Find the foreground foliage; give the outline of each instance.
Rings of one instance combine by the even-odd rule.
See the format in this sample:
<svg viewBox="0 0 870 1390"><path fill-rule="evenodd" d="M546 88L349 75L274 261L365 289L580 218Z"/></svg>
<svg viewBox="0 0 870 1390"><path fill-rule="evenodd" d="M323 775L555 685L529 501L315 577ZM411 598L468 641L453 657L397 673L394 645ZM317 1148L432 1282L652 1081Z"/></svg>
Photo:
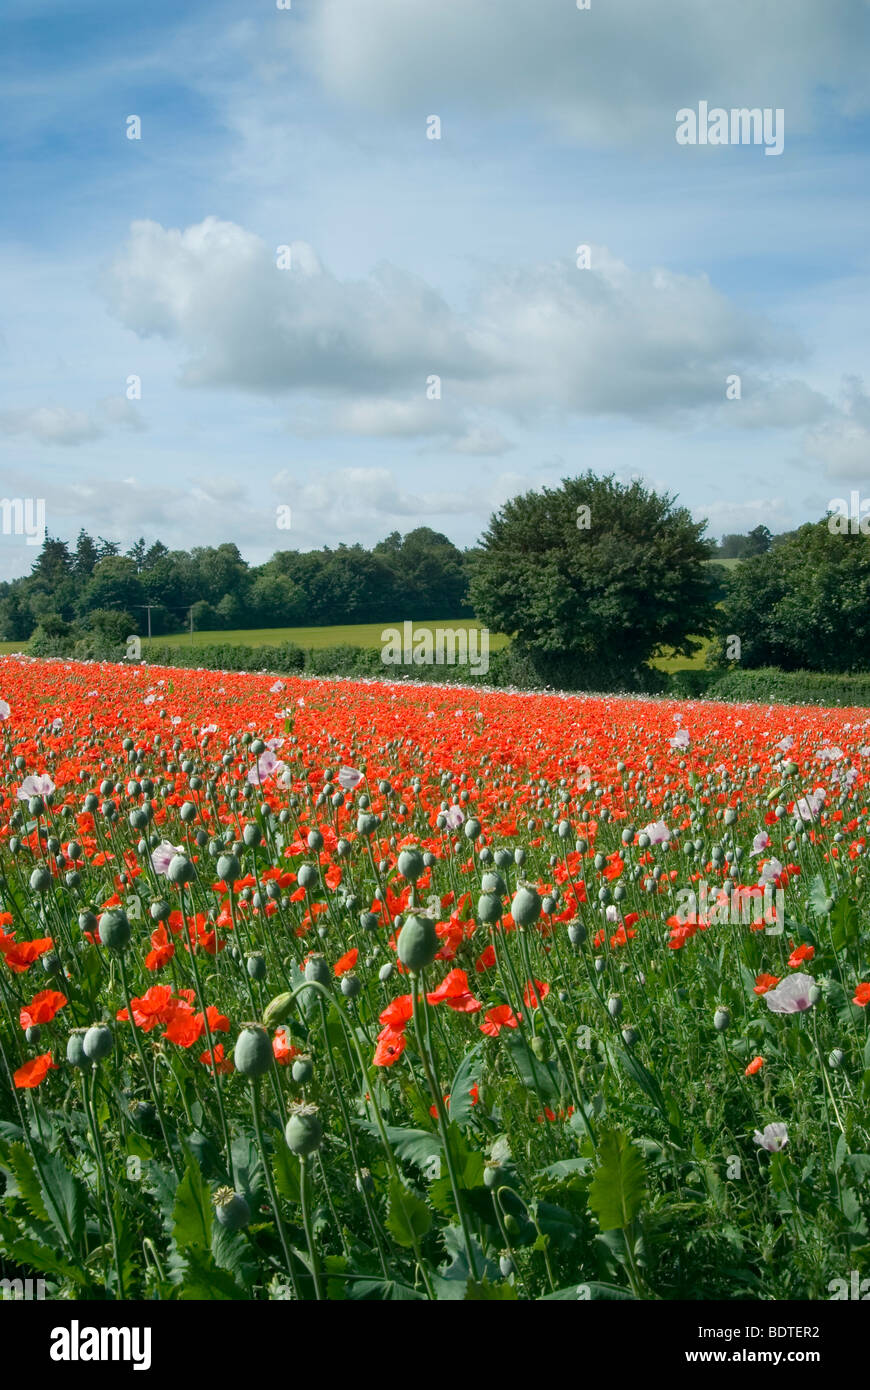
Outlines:
<svg viewBox="0 0 870 1390"><path fill-rule="evenodd" d="M866 826L867 721L860 712L509 695L12 659L0 660L4 746L0 859L0 1140L2 1273L45 1276L52 1296L247 1299L829 1298L832 1281L867 1272L870 1177Z"/></svg>

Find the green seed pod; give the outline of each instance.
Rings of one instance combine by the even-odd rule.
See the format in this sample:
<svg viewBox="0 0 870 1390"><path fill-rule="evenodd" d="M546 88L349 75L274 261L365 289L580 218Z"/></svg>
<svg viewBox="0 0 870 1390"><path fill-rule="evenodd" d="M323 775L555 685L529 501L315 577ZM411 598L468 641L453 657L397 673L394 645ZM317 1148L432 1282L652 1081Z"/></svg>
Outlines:
<svg viewBox="0 0 870 1390"><path fill-rule="evenodd" d="M256 848L262 842L262 832L259 826L255 824L247 824L243 830L243 840L245 845L250 848Z"/></svg>
<svg viewBox="0 0 870 1390"><path fill-rule="evenodd" d="M395 965L391 960L380 966L378 978L381 983L386 983L392 976L395 972Z"/></svg>
<svg viewBox="0 0 870 1390"><path fill-rule="evenodd" d="M621 1015L623 1007L623 1002L621 996L615 994L609 997L607 1003L607 1008L611 1017L615 1019Z"/></svg>
<svg viewBox="0 0 870 1390"><path fill-rule="evenodd" d="M327 962L322 954L312 953L305 964L305 981L317 983L326 987L330 986L332 982L332 976ZM311 990L306 993L313 993Z"/></svg>
<svg viewBox="0 0 870 1390"><path fill-rule="evenodd" d="M52 882L52 876L49 870L43 866L38 866L32 872L29 880L31 891L39 893L46 893L51 886Z"/></svg>
<svg viewBox="0 0 870 1390"><path fill-rule="evenodd" d="M196 869L192 862L183 854L176 854L171 861L166 872L166 876L169 882L179 885L186 885L196 880Z"/></svg>
<svg viewBox="0 0 870 1390"><path fill-rule="evenodd" d="M467 819L463 828L465 837L474 842L479 836L481 832L481 826L479 820L472 817Z"/></svg>
<svg viewBox="0 0 870 1390"><path fill-rule="evenodd" d="M111 1029L104 1024L95 1024L85 1033L83 1041L83 1050L85 1055L90 1061L95 1063L107 1057L113 1050L114 1043Z"/></svg>
<svg viewBox="0 0 870 1390"><path fill-rule="evenodd" d="M481 883L481 890L484 895L492 895L498 897L502 897L506 892L506 884L500 872L487 872L482 876Z"/></svg>
<svg viewBox="0 0 870 1390"><path fill-rule="evenodd" d="M544 1035L536 1035L532 1037L530 1045L534 1056L540 1061L545 1062L549 1059L550 1053L550 1048L548 1040Z"/></svg>
<svg viewBox="0 0 870 1390"><path fill-rule="evenodd" d="M498 920L503 910L500 898L489 894L484 893L478 900L476 913L478 922L484 924L492 924Z"/></svg>
<svg viewBox="0 0 870 1390"><path fill-rule="evenodd" d="M123 909L113 909L102 914L98 923L99 936L103 945L112 950L123 951L129 943L132 934L132 930L126 914Z"/></svg>
<svg viewBox="0 0 870 1390"><path fill-rule="evenodd" d="M89 1030L85 1028L76 1028L71 1033L68 1039L66 1053L67 1062L78 1069L87 1070L91 1067L91 1063L84 1050L84 1036Z"/></svg>
<svg viewBox="0 0 870 1390"><path fill-rule="evenodd" d="M293 1106L285 1128L285 1140L290 1151L300 1157L306 1157L319 1150L323 1139L323 1129L317 1107L312 1105Z"/></svg>
<svg viewBox="0 0 870 1390"><path fill-rule="evenodd" d="M730 1011L727 1007L721 1006L716 1009L714 1016L714 1026L717 1031L723 1032L727 1030L731 1022L731 1015Z"/></svg>
<svg viewBox="0 0 870 1390"><path fill-rule="evenodd" d="M569 923L567 929L569 939L572 945L578 948L583 945L587 938L587 930L583 922L578 919Z"/></svg>
<svg viewBox="0 0 870 1390"><path fill-rule="evenodd" d="M218 857L216 868L219 879L231 886L241 877L241 867L238 858L232 854L225 854Z"/></svg>
<svg viewBox="0 0 870 1390"><path fill-rule="evenodd" d="M256 981L262 981L266 975L266 962L261 952L255 952L248 956L246 963L247 972L250 978Z"/></svg>
<svg viewBox="0 0 870 1390"><path fill-rule="evenodd" d="M397 866L399 874L408 882L415 883L419 880L423 873L424 868L422 852L415 848L406 848L401 851L398 857Z"/></svg>
<svg viewBox="0 0 870 1390"><path fill-rule="evenodd" d="M39 1043L41 1035L41 1027L38 1025L30 1025L25 1031L25 1038L28 1044L34 1045Z"/></svg>
<svg viewBox="0 0 870 1390"><path fill-rule="evenodd" d="M263 1014L263 1023L268 1028L273 1028L286 1020L292 1011L295 998L291 992L284 992L273 998L267 1006Z"/></svg>
<svg viewBox="0 0 870 1390"><path fill-rule="evenodd" d="M523 885L517 891L512 901L510 910L511 916L517 925L524 927L533 925L540 917L542 905L540 897L535 889L528 885Z"/></svg>
<svg viewBox="0 0 870 1390"><path fill-rule="evenodd" d="M233 1058L237 1072L248 1078L256 1078L265 1074L273 1064L273 1053L271 1041L265 1029L257 1023L244 1023L234 1049Z"/></svg>
<svg viewBox="0 0 870 1390"><path fill-rule="evenodd" d="M311 1079L314 1073L314 1068L313 1061L310 1055L304 1054L294 1059L292 1066L292 1075L294 1080L299 1084L307 1084Z"/></svg>
<svg viewBox="0 0 870 1390"><path fill-rule="evenodd" d="M362 989L362 983L356 975L352 974L348 974L342 978L340 987L342 995L347 998L354 998L358 996Z"/></svg>
<svg viewBox="0 0 870 1390"><path fill-rule="evenodd" d="M432 963L441 944L436 932L434 921L429 917L412 915L407 918L398 938L398 955L401 962L411 973L417 973Z"/></svg>
<svg viewBox="0 0 870 1390"><path fill-rule="evenodd" d="M230 1232L236 1232L248 1226L251 1220L251 1211L248 1203L244 1196L228 1187L221 1187L216 1190L213 1196L216 1218L219 1224Z"/></svg>
<svg viewBox="0 0 870 1390"><path fill-rule="evenodd" d="M829 1053L828 1060L828 1065L833 1069L838 1069L843 1065L844 1057L843 1050L836 1048Z"/></svg>

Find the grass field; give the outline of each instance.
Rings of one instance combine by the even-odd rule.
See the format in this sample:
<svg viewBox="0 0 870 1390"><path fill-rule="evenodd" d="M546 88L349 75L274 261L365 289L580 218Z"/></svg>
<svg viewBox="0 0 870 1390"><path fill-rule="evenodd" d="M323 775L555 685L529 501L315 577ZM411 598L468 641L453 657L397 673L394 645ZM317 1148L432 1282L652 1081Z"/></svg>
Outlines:
<svg viewBox="0 0 870 1390"><path fill-rule="evenodd" d="M265 646L291 642L301 647L319 649L340 645L351 645L364 648L379 649L381 645L381 634L390 627L402 628L401 620L394 623L376 623L319 627L293 627L199 632L179 634L145 640L143 650L147 655L148 647L175 646L198 646L223 644ZM471 630L480 628L480 623L470 619L446 619L414 623L414 630L444 628ZM490 639L490 650L497 650L507 645L507 636L493 633Z"/></svg>
<svg viewBox="0 0 870 1390"><path fill-rule="evenodd" d="M218 631L202 631L162 636L143 640L143 653L147 656L149 651L160 647L192 646L196 647L226 644L260 646L274 646L289 642L305 648L320 649L340 645L350 645L377 650L381 645L381 633L390 626L401 627L401 622L314 627L292 627ZM693 659L663 656L654 659L652 664L663 671L670 672L681 669L703 668L708 643L701 650ZM453 628L470 630L482 626L475 620L458 619L415 623L415 629ZM26 650L27 642L20 641L0 643L0 655ZM490 634L490 651L496 651L505 647L509 639L503 634Z"/></svg>

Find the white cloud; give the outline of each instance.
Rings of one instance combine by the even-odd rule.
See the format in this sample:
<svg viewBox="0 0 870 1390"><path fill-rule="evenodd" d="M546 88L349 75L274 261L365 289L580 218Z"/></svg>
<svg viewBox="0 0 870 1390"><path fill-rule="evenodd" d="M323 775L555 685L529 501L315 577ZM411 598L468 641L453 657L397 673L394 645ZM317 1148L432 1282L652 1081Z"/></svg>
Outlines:
<svg viewBox="0 0 870 1390"><path fill-rule="evenodd" d="M786 10L780 0L734 0L728 4L699 4L697 0L595 0L589 11L581 11L569 0L492 0L488 3L450 0L318 0L302 30L286 34L286 45L302 52L330 96L374 110L402 112L421 123L430 112L442 115L445 142L464 139L464 117L470 112L509 118L521 112L556 127L563 136L587 145L630 139L673 143L675 110L706 97L712 105L784 107L788 131L807 128L816 113L815 95L823 87L835 94L835 103L850 113L867 109L866 54L870 40L870 11L857 0L790 0Z"/></svg>
<svg viewBox="0 0 870 1390"><path fill-rule="evenodd" d="M45 406L26 409L8 410L0 413L0 432L9 435L28 435L41 444L68 446L74 446L97 439L103 433L102 429L87 412L60 406Z"/></svg>
<svg viewBox="0 0 870 1390"><path fill-rule="evenodd" d="M572 261L490 271L461 312L418 277L384 264L363 280L339 280L323 267L311 247L293 252L293 269L280 270L264 240L235 224L211 217L182 231L138 221L105 280L109 304L124 325L143 338L157 334L178 343L184 355L181 380L190 387L228 387L266 395L306 392L321 402L306 419L303 432L348 432L363 436L443 436L463 453L502 452L508 444L480 411L506 412L525 424L552 413L667 420L683 412L718 407L727 373L799 358L804 350L797 336L732 303L702 275L682 275L659 269L633 270L599 247L593 247L592 268L579 270ZM442 378L442 399L426 400L427 384L434 374Z"/></svg>

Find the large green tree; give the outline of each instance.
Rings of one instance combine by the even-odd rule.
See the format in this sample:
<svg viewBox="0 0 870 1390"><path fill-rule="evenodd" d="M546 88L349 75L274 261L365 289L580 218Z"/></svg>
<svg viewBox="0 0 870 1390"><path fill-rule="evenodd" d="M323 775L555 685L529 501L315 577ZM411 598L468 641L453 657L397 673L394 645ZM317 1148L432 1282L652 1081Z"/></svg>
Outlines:
<svg viewBox="0 0 870 1390"><path fill-rule="evenodd" d="M705 527L669 497L649 491L638 481L627 484L589 473L563 481L560 488L527 493L510 500L491 519L472 569L471 598L477 617L490 629L512 634L517 654L528 662L542 681L566 688L631 688L642 686L649 673L645 665L659 646L673 647L678 654L691 655L698 645L695 639L712 631L715 589L706 561L710 552L703 538Z"/></svg>

